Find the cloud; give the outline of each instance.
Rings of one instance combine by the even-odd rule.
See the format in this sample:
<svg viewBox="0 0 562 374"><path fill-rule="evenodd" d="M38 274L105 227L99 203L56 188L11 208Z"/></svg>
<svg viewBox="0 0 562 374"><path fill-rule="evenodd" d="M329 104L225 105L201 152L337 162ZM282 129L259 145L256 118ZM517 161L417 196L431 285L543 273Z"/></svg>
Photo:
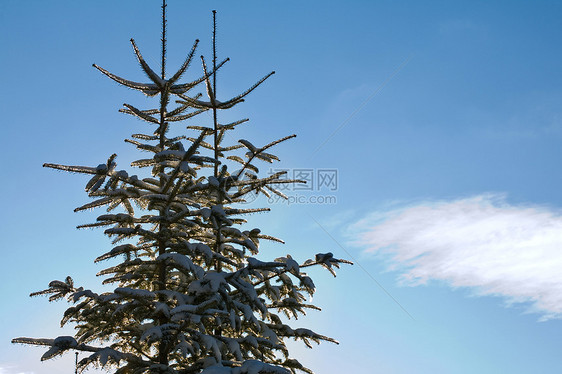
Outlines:
<svg viewBox="0 0 562 374"><path fill-rule="evenodd" d="M541 320L562 318L562 212L541 206L519 206L507 204L504 195L488 194L459 200L426 202L376 213L355 224L354 231L359 230L356 243L366 248L367 252L378 254L389 260L389 269L399 271L401 280L410 285L426 284L430 281L441 281L454 287L470 287L479 295L494 295L504 297L508 303L528 303L530 312L541 313Z"/></svg>
<svg viewBox="0 0 562 374"><path fill-rule="evenodd" d="M9 366L0 365L0 374L13 374L17 373L18 374L35 374L32 372L25 372L17 371L14 366Z"/></svg>

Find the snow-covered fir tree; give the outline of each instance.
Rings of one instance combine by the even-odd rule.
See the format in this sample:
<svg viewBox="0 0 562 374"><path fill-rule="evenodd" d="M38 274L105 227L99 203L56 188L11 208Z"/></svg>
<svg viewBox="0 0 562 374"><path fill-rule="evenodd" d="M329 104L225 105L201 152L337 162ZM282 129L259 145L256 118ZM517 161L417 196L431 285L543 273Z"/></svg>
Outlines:
<svg viewBox="0 0 562 374"><path fill-rule="evenodd" d="M248 119L223 124L218 121L218 112L242 102L247 95L274 73L269 74L239 96L221 101L216 96L216 72L227 60L217 63L214 28L212 66L207 66L203 57L200 78L187 84L178 82L193 61L198 41L194 44L186 60L173 75L166 74L166 1L162 5L162 45L160 74L156 73L144 60L135 42L131 41L137 59L150 83L138 83L124 79L96 65L99 71L122 85L159 99L159 107L152 109L140 109L125 103L122 112L140 118L150 126L152 133L133 134L127 142L153 155L133 162L132 166L146 171L146 178L117 168L115 153L104 163L94 167L45 164L47 167L91 176L85 188L92 201L76 209L80 211L100 207L108 209L95 222L78 227L103 227L115 247L96 258L96 262L109 260L113 264L100 272L105 278L103 283L117 286L113 292L98 293L75 285L71 277L50 282L48 289L30 295L49 295L49 301L65 299L73 305L64 312L61 324L75 324L75 336L60 336L54 339L16 338L12 342L48 346L41 359L46 360L70 351L79 351L87 355L77 363L80 371L92 366L101 366L115 373L166 373L239 374L312 372L290 356L285 343L287 339L300 340L309 347L315 342L335 340L305 328L290 327L288 323L309 309L319 309L305 301L315 292L314 282L303 270L314 265L323 266L335 275L334 268L347 261L334 258L331 253L322 253L300 263L288 255L267 262L257 259L260 244L266 241L283 241L262 233L258 228L244 229L246 215L270 210L266 208L251 209L243 205L249 195L254 193L285 195L276 189L276 184L301 182L287 179L282 172L264 177L259 174L260 163L270 164L279 160L270 150L276 145L295 136L291 135L262 146L243 139L234 144L225 144L226 135ZM169 128L188 118L193 124L187 127L194 135L168 137ZM208 111L212 112L213 123L206 125L193 120L195 116ZM206 99L193 91L205 86Z"/></svg>

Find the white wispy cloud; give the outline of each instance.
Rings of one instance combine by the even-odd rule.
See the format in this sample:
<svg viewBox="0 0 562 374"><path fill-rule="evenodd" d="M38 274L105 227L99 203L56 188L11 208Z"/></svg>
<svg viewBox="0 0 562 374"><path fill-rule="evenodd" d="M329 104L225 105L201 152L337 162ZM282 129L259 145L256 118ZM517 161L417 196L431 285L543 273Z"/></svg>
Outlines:
<svg viewBox="0 0 562 374"><path fill-rule="evenodd" d="M14 366L4 365L0 365L0 374L35 374L32 372L25 372L17 371Z"/></svg>
<svg viewBox="0 0 562 374"><path fill-rule="evenodd" d="M401 279L411 285L425 284L432 280L442 281L454 287L470 287L479 295L495 295L504 297L508 303L529 303L529 311L540 313L542 320L562 317L562 212L543 206L521 206L508 204L504 195L488 194L451 201L436 201L420 203L373 214L353 225L354 231L358 230L356 244L367 247L366 251L382 255L389 260L390 268L399 271Z"/></svg>

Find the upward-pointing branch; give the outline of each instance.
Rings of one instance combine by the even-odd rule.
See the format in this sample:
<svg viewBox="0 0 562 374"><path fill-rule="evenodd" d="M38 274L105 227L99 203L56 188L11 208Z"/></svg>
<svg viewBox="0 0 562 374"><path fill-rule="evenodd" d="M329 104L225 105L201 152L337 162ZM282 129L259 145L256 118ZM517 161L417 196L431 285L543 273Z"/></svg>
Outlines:
<svg viewBox="0 0 562 374"><path fill-rule="evenodd" d="M166 1L164 0L162 2L162 36L161 40L162 44L161 68L161 77L164 81L165 77L165 73L166 51Z"/></svg>

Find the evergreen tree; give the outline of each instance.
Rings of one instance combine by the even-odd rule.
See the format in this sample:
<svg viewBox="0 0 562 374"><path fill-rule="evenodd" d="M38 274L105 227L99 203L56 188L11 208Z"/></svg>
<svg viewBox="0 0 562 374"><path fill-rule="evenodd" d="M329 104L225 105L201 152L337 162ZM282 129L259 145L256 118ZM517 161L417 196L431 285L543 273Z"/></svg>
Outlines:
<svg viewBox="0 0 562 374"><path fill-rule="evenodd" d="M283 242L256 229L243 230L244 215L270 210L266 208L244 208L243 203L254 193L285 195L276 189L277 184L303 182L284 178L283 172L263 177L259 175L258 162L272 163L280 159L269 151L274 146L295 136L291 135L260 147L243 138L236 144L224 144L225 135L248 119L226 124L219 123L217 113L239 103L274 72L267 75L243 93L226 101L219 101L216 96L216 72L228 59L217 64L214 26L212 68L208 68L202 56L203 73L199 79L188 83L178 83L195 56L197 40L180 69L168 78L166 74L166 1L162 5L162 36L161 71L158 75L144 60L135 42L131 39L135 55L151 83L138 83L121 78L96 65L99 71L120 84L159 99L158 108L144 110L125 103L121 112L140 118L155 128L152 134L134 134L126 141L153 156L133 161L132 166L151 171L151 175L143 178L118 169L113 155L104 163L94 167L45 164L47 167L91 176L85 188L92 201L74 210L79 211L105 206L108 213L99 216L96 222L78 227L103 227L115 246L94 261L113 260L115 264L98 273L106 277L102 283L118 285L113 292L98 293L74 285L71 277L50 282L49 288L31 295L49 295L49 301L64 299L73 304L65 312L60 325L75 324L75 336L60 336L54 339L16 338L12 342L48 346L41 360L50 359L71 350L88 353L77 365L81 371L91 366L101 366L119 373L267 373L312 372L290 356L285 343L288 338L303 341L309 348L313 342L336 341L305 328L294 328L285 323L310 309L320 309L304 301L316 291L313 281L302 269L320 264L335 275L334 268L347 261L334 258L331 253L320 254L300 264L289 255L265 262L256 258L261 240ZM167 137L170 125L212 110L213 126L192 125L187 127L195 136ZM190 93L201 84L205 84L207 99Z"/></svg>

